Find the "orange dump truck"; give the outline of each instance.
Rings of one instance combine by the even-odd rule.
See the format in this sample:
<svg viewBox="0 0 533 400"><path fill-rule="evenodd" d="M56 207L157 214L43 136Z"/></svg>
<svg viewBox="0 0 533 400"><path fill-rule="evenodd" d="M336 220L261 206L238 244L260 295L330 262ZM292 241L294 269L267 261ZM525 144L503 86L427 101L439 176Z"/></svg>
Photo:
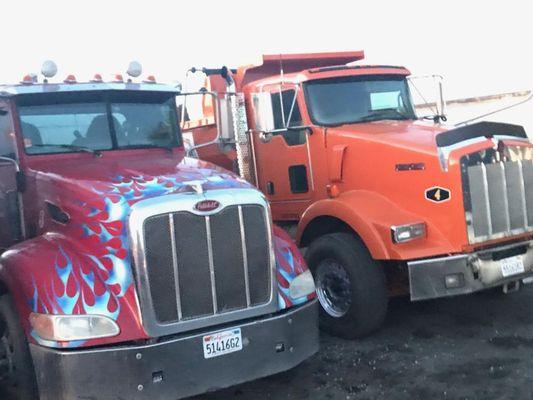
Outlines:
<svg viewBox="0 0 533 400"><path fill-rule="evenodd" d="M408 83L409 71L402 67L352 63L364 59L363 52L263 56L263 65L190 71L206 73L206 87L195 93L181 94L182 128L188 140L189 151L201 158L235 170L265 193L270 201L274 220L292 233L298 245L303 248L315 278L321 309L321 326L328 332L349 338L366 335L378 328L385 318L389 297L409 293L412 301L465 294L499 286L506 292L517 288L533 274L533 146L522 127L508 124L482 122L457 128L442 124L443 115L417 118ZM197 121L189 117L187 112L195 96L202 98L202 111L213 114Z"/></svg>

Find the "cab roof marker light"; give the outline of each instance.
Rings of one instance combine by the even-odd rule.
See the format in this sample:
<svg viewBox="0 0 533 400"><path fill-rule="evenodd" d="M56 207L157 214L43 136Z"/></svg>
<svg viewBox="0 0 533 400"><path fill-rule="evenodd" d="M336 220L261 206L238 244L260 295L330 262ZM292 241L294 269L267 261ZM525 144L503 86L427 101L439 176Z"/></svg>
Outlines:
<svg viewBox="0 0 533 400"><path fill-rule="evenodd" d="M91 82L95 83L99 83L103 82L103 79L101 74L97 73L93 76L93 79L91 79Z"/></svg>
<svg viewBox="0 0 533 400"><path fill-rule="evenodd" d="M114 77L113 82L116 83L123 83L124 81L122 74L115 74Z"/></svg>
<svg viewBox="0 0 533 400"><path fill-rule="evenodd" d="M30 85L34 83L34 79L31 74L28 74L24 76L20 82L21 84L26 85Z"/></svg>
<svg viewBox="0 0 533 400"><path fill-rule="evenodd" d="M153 84L157 83L156 79L154 75L150 75L146 77L146 79L142 82L147 83Z"/></svg>
<svg viewBox="0 0 533 400"><path fill-rule="evenodd" d="M72 74L70 74L65 78L64 83L71 84L77 83L76 77Z"/></svg>

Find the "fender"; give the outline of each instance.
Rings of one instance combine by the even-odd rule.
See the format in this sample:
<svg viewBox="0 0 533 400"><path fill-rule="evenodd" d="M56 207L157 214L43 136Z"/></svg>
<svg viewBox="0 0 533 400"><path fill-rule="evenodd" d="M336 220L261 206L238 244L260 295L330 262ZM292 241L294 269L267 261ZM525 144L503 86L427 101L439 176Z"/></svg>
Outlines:
<svg viewBox="0 0 533 400"><path fill-rule="evenodd" d="M17 245L4 253L0 259L0 280L4 282L15 299L15 303L29 340L34 343L44 343L31 328L28 321L30 312L58 314L96 314L108 316L117 322L121 329L120 334L116 337L79 342L69 342L68 347L90 346L144 339L148 338L142 327L139 307L131 273L131 266L117 255L111 255L97 258L78 244L59 234L46 234ZM46 346L62 348L68 344L59 342L46 342Z"/></svg>
<svg viewBox="0 0 533 400"><path fill-rule="evenodd" d="M411 242L396 244L391 241L391 225L400 225L418 222L425 222L423 218L402 209L385 197L375 192L360 190L354 190L341 193L338 197L318 201L311 205L303 214L299 224L296 236L296 241L300 246L307 245L306 232L311 223L321 217L333 217L349 226L361 239L365 244L375 260L406 260L453 252L453 247L439 231L435 226L428 226L428 237L416 239ZM423 246L419 245L423 239L427 243Z"/></svg>
<svg viewBox="0 0 533 400"><path fill-rule="evenodd" d="M66 347L67 343L53 342L43 342L32 329L29 323L29 316L31 312L58 314L94 314L105 315L116 321L122 330L117 337L80 342L69 342L68 347L94 346L149 338L142 326L141 315L129 261L121 258L120 253L101 255L97 257L90 251L68 237L57 233L48 233L15 246L3 253L0 259L0 280L14 297L16 306L29 340L34 343L41 343L51 347ZM276 263L276 275L279 310L285 309L302 304L314 298L314 293L306 297L293 300L289 295L290 284L296 277L307 270L307 266L297 247L290 237L280 227L274 226L273 233L273 240Z"/></svg>
<svg viewBox="0 0 533 400"><path fill-rule="evenodd" d="M276 274L278 289L278 301L280 309L285 309L302 304L316 297L315 292L308 296L296 299L292 299L289 294L290 284L297 276L307 271L308 267L303 257L291 237L280 227L274 225L273 230L275 255L276 259Z"/></svg>

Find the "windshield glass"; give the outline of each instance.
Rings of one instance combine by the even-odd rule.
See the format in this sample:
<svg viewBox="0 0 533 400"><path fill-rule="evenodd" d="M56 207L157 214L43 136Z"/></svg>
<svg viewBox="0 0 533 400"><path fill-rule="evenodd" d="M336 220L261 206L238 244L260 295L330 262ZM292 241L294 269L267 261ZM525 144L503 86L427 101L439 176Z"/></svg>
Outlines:
<svg viewBox="0 0 533 400"><path fill-rule="evenodd" d="M407 82L404 76L351 76L349 77L331 78L312 81L305 84L305 90L307 102L313 123L319 125L330 126L389 119L399 120L416 119L410 96Z"/></svg>
<svg viewBox="0 0 533 400"><path fill-rule="evenodd" d="M25 148L27 154L38 154L76 152L89 149L95 151L124 149L129 148L172 147L180 144L180 137L177 122L174 94L168 93L134 92L101 93L68 93L26 96L18 100L18 107Z"/></svg>

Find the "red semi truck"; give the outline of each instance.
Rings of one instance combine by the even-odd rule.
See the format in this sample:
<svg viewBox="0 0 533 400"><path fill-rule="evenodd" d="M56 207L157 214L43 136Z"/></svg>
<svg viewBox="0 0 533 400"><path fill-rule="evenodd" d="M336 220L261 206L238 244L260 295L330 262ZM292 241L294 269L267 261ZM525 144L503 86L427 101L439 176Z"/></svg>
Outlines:
<svg viewBox="0 0 533 400"><path fill-rule="evenodd" d="M78 83L73 75L61 83L39 82L29 75L20 84L0 86L0 383L2 394L18 400L129 399L176 399L231 385L293 368L318 350L317 304L312 277L296 247L282 230L272 225L268 202L260 192L237 176L211 164L186 157L176 115L176 88L156 83L152 76L139 84L118 76L111 82L103 82L99 74L90 82ZM47 62L42 70L46 77L54 76L55 65ZM132 76L139 76L138 68L131 69Z"/></svg>
<svg viewBox="0 0 533 400"><path fill-rule="evenodd" d="M299 246L306 249L306 259L314 275L321 307L320 318L322 327L332 333L347 337L363 336L378 328L385 317L389 296L410 293L412 301L469 293L501 285L507 291L518 288L524 278L530 278L533 272L533 146L521 126L483 122L461 127L445 126L442 107L426 118L417 118L408 83L409 71L404 67L353 63L364 58L363 52L264 55L262 65L241 67L237 69L199 70L207 75L207 85L200 92L187 95L181 120L190 148L198 157L235 170L265 193L271 204L274 220L292 232ZM204 110L212 113L211 117L189 122L193 96L202 97Z"/></svg>

